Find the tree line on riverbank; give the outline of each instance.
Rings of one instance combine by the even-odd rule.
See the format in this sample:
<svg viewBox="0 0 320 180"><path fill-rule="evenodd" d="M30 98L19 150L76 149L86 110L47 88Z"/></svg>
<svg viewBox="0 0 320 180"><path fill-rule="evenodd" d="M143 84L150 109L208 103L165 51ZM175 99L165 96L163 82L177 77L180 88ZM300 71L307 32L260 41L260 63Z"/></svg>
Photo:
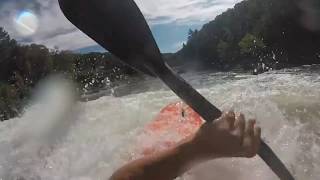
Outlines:
<svg viewBox="0 0 320 180"><path fill-rule="evenodd" d="M129 67L123 64L115 57L108 53L99 53L79 54L68 51L61 51L57 49L49 49L42 45L33 44L29 45L22 45L13 40L3 28L0 28L0 120L6 120L15 116L22 112L24 105L27 103L34 88L40 80L51 74L63 74L77 83L78 87L79 93L95 88L102 87L111 82L121 80L131 75L136 74L136 72Z"/></svg>

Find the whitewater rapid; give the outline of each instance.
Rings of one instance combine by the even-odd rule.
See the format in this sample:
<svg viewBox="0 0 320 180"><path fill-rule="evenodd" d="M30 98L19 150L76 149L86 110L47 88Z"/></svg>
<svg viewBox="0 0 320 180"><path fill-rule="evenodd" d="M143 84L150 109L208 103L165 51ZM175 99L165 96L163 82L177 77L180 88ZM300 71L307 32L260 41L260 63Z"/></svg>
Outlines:
<svg viewBox="0 0 320 180"><path fill-rule="evenodd" d="M36 98L33 104L28 107L22 116L5 122L0 123L0 180L94 180L107 179L120 166L138 156L139 143L143 140L137 138L145 124L151 121L160 110L167 104L178 99L173 93L166 88L157 80L151 80L152 84L145 82L139 82L150 88L139 93L126 95L121 97L105 96L93 101L85 102L74 102L69 87L60 82L53 82L41 91L41 96ZM201 73L184 75L200 92L219 108L224 109L232 109L245 113L248 118L252 117L257 118L263 129L263 137L289 169L297 179L310 180L320 179L320 82L318 71L311 71L306 68L279 71L255 76L232 73ZM266 180L277 179L260 158L256 157L252 159L222 159L206 163L198 166L178 179L198 179L207 180L211 179L228 180L232 179L241 180ZM157 84L157 88L153 88L154 84Z"/></svg>

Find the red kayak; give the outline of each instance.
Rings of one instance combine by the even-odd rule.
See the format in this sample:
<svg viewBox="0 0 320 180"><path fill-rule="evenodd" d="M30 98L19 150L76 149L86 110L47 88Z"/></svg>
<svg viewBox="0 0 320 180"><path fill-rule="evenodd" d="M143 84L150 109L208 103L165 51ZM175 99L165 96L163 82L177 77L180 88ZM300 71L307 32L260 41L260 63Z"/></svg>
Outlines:
<svg viewBox="0 0 320 180"><path fill-rule="evenodd" d="M171 147L183 139L191 135L197 131L204 122L204 120L191 108L185 104L181 102L178 102L170 104L161 110L159 114L157 115L153 121L145 126L143 135L140 137L139 146L142 147L142 154L143 156L152 154Z"/></svg>

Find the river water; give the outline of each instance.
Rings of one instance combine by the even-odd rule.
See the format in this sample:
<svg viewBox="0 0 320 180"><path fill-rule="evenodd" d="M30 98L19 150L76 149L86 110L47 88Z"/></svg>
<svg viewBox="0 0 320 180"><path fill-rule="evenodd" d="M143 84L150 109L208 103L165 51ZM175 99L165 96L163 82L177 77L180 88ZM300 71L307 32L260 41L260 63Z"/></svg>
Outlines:
<svg viewBox="0 0 320 180"><path fill-rule="evenodd" d="M149 143L138 137L144 125L152 120L163 106L179 99L158 80L152 79L147 79L143 81L135 81L129 85L123 85L113 90L107 95L88 102L74 102L67 83L54 80L43 88L34 99L34 103L28 107L22 116L0 124L0 180L94 180L107 179L115 169L134 158L139 156L138 151L140 143ZM307 66L298 68L276 71L255 76L238 73L221 73L205 72L189 73L182 75L214 104L222 109L232 109L245 113L247 117L257 118L263 129L263 137L276 153L284 162L297 179L310 180L320 179L320 70L320 66ZM211 179L228 180L232 179L245 180L267 180L277 179L260 158L256 157L252 159L222 159L199 165L178 179Z"/></svg>

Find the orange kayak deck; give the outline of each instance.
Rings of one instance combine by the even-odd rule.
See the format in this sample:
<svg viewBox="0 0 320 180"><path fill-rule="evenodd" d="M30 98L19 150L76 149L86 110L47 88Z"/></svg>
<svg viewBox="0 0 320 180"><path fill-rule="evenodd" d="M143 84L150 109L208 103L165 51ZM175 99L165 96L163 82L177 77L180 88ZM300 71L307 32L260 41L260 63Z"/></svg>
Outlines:
<svg viewBox="0 0 320 180"><path fill-rule="evenodd" d="M160 113L156 116L154 120L145 126L143 131L142 136L140 136L139 146L142 146L142 152L141 152L143 156L149 155L162 150L170 148L183 139L195 133L200 127L204 122L202 118L191 108L182 102L176 102L168 105L160 111Z"/></svg>

